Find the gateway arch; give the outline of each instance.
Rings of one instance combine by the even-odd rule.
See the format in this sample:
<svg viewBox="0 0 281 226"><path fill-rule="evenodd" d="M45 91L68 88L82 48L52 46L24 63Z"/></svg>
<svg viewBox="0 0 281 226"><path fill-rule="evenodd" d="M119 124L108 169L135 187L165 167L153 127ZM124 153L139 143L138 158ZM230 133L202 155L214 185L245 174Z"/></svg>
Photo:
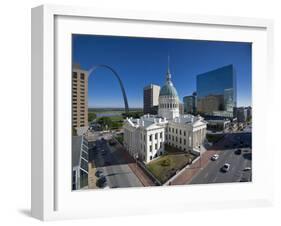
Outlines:
<svg viewBox="0 0 281 226"><path fill-rule="evenodd" d="M88 72L88 77L90 77L90 76L96 69L101 68L105 68L111 71L112 73L117 79L119 83L122 93L124 102L125 110L126 113L129 113L129 109L127 97L122 81L120 77L116 71L111 67L107 65L101 64L97 65L96 65L91 68Z"/></svg>

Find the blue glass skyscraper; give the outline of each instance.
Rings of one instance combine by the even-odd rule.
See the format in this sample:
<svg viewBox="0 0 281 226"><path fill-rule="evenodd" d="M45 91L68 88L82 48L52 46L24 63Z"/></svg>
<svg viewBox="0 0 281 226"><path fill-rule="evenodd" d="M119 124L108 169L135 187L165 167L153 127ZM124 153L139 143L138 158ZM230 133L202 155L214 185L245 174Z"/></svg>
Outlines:
<svg viewBox="0 0 281 226"><path fill-rule="evenodd" d="M218 114L219 112L223 115L233 115L233 109L237 104L237 96L236 91L237 93L236 82L236 73L233 65L229 65L201 74L197 75L197 112L205 114Z"/></svg>

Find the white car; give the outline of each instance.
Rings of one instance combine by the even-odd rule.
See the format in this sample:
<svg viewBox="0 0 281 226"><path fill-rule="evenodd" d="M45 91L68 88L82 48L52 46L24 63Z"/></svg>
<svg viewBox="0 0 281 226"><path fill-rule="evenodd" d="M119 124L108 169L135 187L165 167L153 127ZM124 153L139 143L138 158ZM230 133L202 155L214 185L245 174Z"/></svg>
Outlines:
<svg viewBox="0 0 281 226"><path fill-rule="evenodd" d="M244 171L250 171L251 169L251 167L246 167L245 166Z"/></svg>
<svg viewBox="0 0 281 226"><path fill-rule="evenodd" d="M218 154L214 154L211 158L211 160L216 161L219 157L219 155Z"/></svg>

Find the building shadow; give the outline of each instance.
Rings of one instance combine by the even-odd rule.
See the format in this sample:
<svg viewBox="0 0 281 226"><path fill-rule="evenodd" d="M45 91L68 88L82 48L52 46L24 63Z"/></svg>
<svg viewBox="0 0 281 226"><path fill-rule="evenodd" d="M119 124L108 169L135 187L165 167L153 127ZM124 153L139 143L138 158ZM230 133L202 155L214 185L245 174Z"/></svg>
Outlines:
<svg viewBox="0 0 281 226"><path fill-rule="evenodd" d="M29 209L20 209L17 211L23 215L24 215L28 217L32 217L31 214L31 210Z"/></svg>
<svg viewBox="0 0 281 226"><path fill-rule="evenodd" d="M118 165L127 165L131 163L135 163L136 162L126 151L119 149L121 148L114 147L114 151L111 151L107 150L103 153L100 151L96 151L94 155L94 153L89 153L89 161L92 161L97 169L97 167L102 167Z"/></svg>
<svg viewBox="0 0 281 226"><path fill-rule="evenodd" d="M227 134L227 138L225 137L220 140L212 145L213 146L208 147L208 150L224 150L240 148L251 148L252 146L252 133L248 132L242 132L238 133L228 133L224 135L226 136ZM241 140L243 140L243 143L240 143Z"/></svg>

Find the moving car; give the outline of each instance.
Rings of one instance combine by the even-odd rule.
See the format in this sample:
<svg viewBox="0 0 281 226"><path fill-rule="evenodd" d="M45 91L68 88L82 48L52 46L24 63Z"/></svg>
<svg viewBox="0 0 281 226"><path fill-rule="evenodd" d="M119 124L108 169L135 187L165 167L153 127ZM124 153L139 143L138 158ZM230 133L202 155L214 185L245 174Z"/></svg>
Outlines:
<svg viewBox="0 0 281 226"><path fill-rule="evenodd" d="M214 154L211 158L211 160L216 161L219 157L219 155L218 154Z"/></svg>
<svg viewBox="0 0 281 226"><path fill-rule="evenodd" d="M226 163L225 163L221 169L222 172L228 172L230 168L230 164Z"/></svg>
<svg viewBox="0 0 281 226"><path fill-rule="evenodd" d="M244 171L250 171L251 169L251 167L246 167L245 166Z"/></svg>

